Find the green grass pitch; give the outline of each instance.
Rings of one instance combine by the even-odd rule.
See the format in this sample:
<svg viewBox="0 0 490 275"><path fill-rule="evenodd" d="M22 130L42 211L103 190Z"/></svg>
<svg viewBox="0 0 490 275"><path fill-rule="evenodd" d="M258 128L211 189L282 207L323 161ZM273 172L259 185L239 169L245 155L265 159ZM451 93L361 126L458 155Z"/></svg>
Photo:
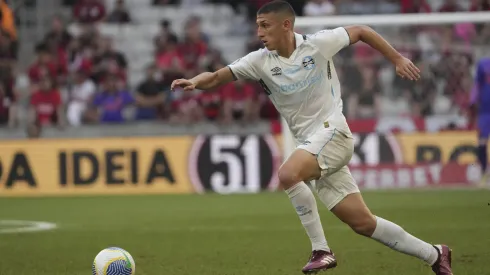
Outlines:
<svg viewBox="0 0 490 275"><path fill-rule="evenodd" d="M309 255L310 243L296 215L285 194L280 192L252 195L185 195L41 198L0 198L0 220L29 220L54 222L59 226L57 230L43 232L0 235L0 275L81 275L91 274L91 264L96 254L105 247L118 246L128 250L135 258L137 275L250 275L254 274L273 275L290 275L299 274ZM490 192L486 190L432 190L428 191L393 191L364 193L365 199L373 212L400 225L413 234L432 243L448 243L453 249L453 268L456 275L490 275ZM393 251L374 241L357 235L334 217L319 201L319 208L329 244L337 255L340 266L324 274L341 275L398 275L433 274L429 267L417 259Z"/></svg>

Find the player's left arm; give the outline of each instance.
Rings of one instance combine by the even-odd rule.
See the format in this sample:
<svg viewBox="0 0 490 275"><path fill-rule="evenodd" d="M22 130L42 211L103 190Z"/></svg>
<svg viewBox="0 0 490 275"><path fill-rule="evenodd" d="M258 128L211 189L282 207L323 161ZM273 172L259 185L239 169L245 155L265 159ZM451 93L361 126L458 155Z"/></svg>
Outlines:
<svg viewBox="0 0 490 275"><path fill-rule="evenodd" d="M407 78L411 80L418 80L420 77L420 70L407 58L402 55L387 42L383 37L370 27L362 25L356 25L354 26L350 26L344 27L347 32L349 36L350 44L354 44L361 41L367 44L378 51L382 54L394 64L396 68L396 72L399 76L403 78Z"/></svg>

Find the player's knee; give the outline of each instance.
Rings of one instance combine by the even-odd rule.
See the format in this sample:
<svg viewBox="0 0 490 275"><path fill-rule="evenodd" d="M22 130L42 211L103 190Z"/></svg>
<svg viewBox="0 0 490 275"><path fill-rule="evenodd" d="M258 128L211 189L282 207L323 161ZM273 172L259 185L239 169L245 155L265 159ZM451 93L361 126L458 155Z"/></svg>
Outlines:
<svg viewBox="0 0 490 275"><path fill-rule="evenodd" d="M278 173L278 177L281 187L285 189L286 190L303 180L300 175L299 171L290 167L282 165L279 169Z"/></svg>
<svg viewBox="0 0 490 275"><path fill-rule="evenodd" d="M376 228L376 218L372 215L367 215L361 219L359 219L348 225L356 232L356 233L364 236L371 237L374 232Z"/></svg>

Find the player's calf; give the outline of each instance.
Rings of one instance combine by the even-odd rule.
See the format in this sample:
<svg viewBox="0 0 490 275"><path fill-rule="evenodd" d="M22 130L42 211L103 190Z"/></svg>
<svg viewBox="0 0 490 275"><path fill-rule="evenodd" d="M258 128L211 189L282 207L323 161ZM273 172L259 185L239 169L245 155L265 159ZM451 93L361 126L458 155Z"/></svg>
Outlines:
<svg viewBox="0 0 490 275"><path fill-rule="evenodd" d="M280 168L278 174L280 184L288 195L311 242L313 251L322 251L326 252L330 251L326 240L318 211L315 197L309 187L303 182L320 175L320 170L315 157L311 154L303 150L297 149Z"/></svg>

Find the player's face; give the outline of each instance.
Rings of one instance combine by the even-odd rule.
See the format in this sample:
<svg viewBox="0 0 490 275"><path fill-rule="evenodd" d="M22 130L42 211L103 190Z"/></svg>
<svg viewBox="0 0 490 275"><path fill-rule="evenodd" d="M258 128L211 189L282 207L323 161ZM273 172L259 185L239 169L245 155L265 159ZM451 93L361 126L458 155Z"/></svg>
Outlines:
<svg viewBox="0 0 490 275"><path fill-rule="evenodd" d="M275 13L270 13L266 14L261 14L257 16L257 22L256 20L258 26L257 35L264 44L267 49L271 51L276 50L278 46L281 42L282 38L286 36L288 30L287 25L284 20L281 16Z"/></svg>

